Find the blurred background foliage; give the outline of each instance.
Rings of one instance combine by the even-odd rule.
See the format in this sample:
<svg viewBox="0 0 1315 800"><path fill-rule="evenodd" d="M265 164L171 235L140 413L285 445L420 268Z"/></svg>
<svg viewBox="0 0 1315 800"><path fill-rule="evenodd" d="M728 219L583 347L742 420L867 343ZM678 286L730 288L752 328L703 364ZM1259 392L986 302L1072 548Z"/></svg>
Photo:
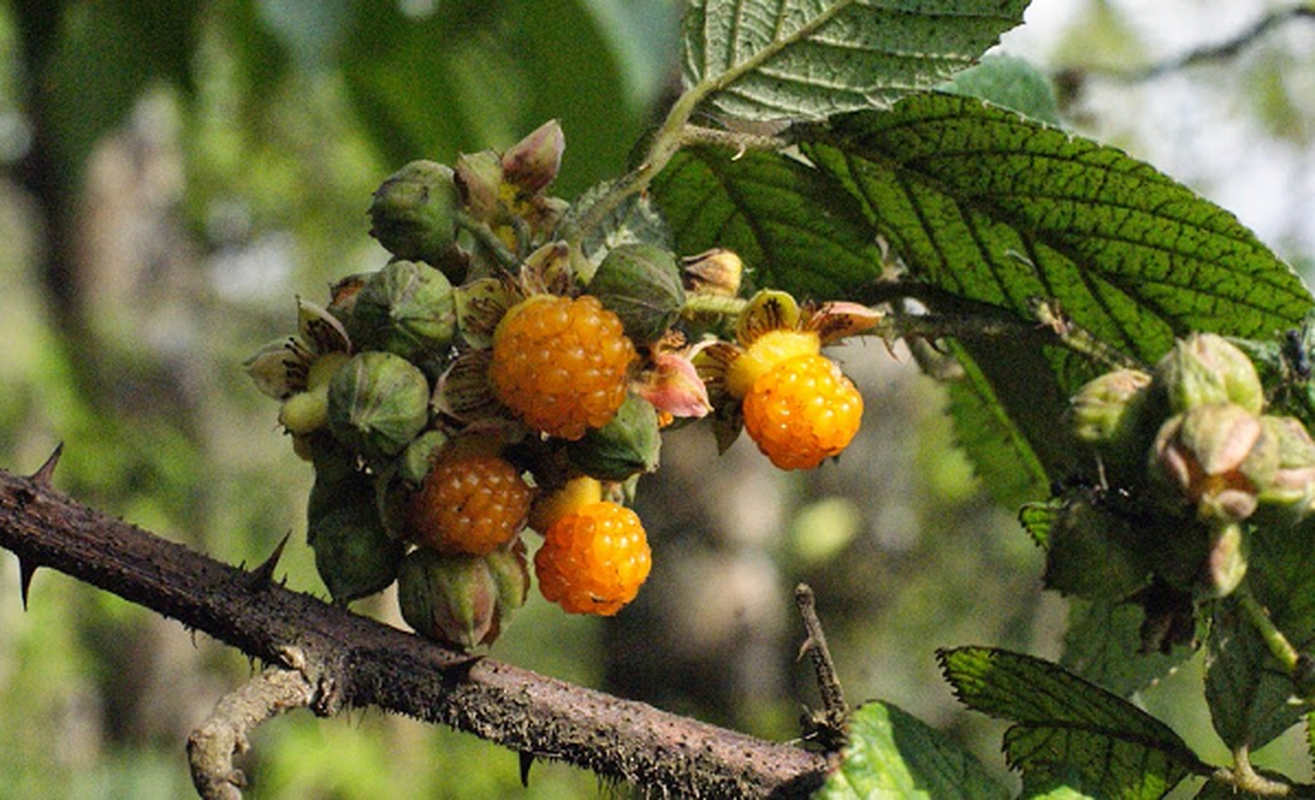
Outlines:
<svg viewBox="0 0 1315 800"><path fill-rule="evenodd" d="M294 326L293 295L320 299L335 277L380 267L387 256L366 234L369 192L404 161L507 146L548 118L561 119L569 147L555 194L568 197L622 170L633 145L675 91L679 0L9 0L0 4L0 274L0 468L30 473L59 441L67 443L56 484L80 500L231 562L260 562L288 530L301 542L310 474L275 428L275 407L251 388L238 365L248 353ZM1040 556L1007 509L995 508L952 443L941 389L873 341L852 344L838 354L868 398L863 434L840 462L806 475L778 474L744 441L718 461L709 431L696 425L668 435L661 473L642 482L638 505L655 547L655 570L639 601L614 621L568 618L535 598L493 650L496 658L771 738L796 736L799 704L817 702L807 669L794 659L802 635L789 598L796 581L813 584L851 703L878 696L959 734L997 771L999 726L958 709L934 668L933 646L986 643L1056 657L1066 604L1039 591ZM1004 44L1056 76L1064 124L1126 147L1232 209L1296 264L1310 264L1315 36L1299 22L1280 27L1232 58L1137 81L1118 75L1226 36L1283 3L1186 0L1153 4L1104 0L1035 0L1027 24ZM17 560L5 552L0 567L0 796L173 798L190 794L182 743L217 698L251 673L243 655L66 577L40 572L26 613L19 604ZM245 765L260 797L581 797L601 791L594 775L539 763L521 791L516 756L468 737L368 711L327 721L299 712L264 727ZM1200 695L1192 662L1144 699L1206 753L1211 736L1204 711L1180 698ZM291 587L325 596L307 547L290 547L281 563ZM358 603L357 609L397 622L391 597ZM1273 758L1291 758L1299 742L1281 741Z"/></svg>

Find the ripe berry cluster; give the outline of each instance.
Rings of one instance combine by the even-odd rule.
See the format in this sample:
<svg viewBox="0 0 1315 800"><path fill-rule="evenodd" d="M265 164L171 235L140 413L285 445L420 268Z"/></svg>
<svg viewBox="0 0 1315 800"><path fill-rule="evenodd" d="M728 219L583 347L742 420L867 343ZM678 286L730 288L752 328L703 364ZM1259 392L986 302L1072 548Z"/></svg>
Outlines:
<svg viewBox="0 0 1315 800"><path fill-rule="evenodd" d="M560 163L564 139L554 121L505 152L460 155L454 167L415 161L385 181L373 197L371 234L394 256L381 270L340 280L324 307L299 299L299 333L262 348L246 365L258 388L283 402L279 419L317 475L308 508L309 534L319 570L336 602L346 603L398 582L402 615L418 632L465 649L492 643L531 586L527 527L543 535L532 561L542 595L571 613L612 615L633 600L651 570L651 551L638 516L623 505L641 475L657 468L662 428L707 416L724 447L744 429L774 465L805 470L841 453L858 430L863 400L821 347L874 326L878 315L855 304L801 305L784 292L764 291L740 299L741 262L732 252L717 250L680 260L659 242L616 242L588 249L571 237L569 205L545 193Z"/></svg>

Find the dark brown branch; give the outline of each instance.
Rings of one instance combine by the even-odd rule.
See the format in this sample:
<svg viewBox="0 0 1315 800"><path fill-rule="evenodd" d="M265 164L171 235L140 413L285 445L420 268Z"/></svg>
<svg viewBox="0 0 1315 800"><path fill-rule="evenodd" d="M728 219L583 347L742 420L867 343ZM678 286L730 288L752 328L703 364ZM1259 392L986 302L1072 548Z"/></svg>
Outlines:
<svg viewBox="0 0 1315 800"><path fill-rule="evenodd" d="M634 782L666 795L713 797L805 797L821 783L825 757L795 747L764 741L543 676L490 659L477 660L367 618L337 609L314 597L252 578L252 573L219 562L86 507L35 481L0 470L0 546L15 552L24 568L50 567L180 621L273 665L294 647L306 656L302 672L317 688L313 710L328 715L343 707L375 707L464 730L519 752L564 761L606 776Z"/></svg>

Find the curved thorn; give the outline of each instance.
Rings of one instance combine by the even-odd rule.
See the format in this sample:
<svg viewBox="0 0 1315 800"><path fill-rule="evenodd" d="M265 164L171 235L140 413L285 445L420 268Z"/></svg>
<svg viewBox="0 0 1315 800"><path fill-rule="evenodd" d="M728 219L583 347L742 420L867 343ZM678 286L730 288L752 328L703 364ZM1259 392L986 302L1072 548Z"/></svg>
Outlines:
<svg viewBox="0 0 1315 800"><path fill-rule="evenodd" d="M30 480L34 483L43 488L48 488L51 484L51 478L62 454L63 442L60 442L51 454L39 469L30 476Z"/></svg>
<svg viewBox="0 0 1315 800"><path fill-rule="evenodd" d="M20 589L22 604L25 612L28 608L28 603L29 591L32 579L38 567L38 565L28 560L20 558L19 562L20 570Z"/></svg>
<svg viewBox="0 0 1315 800"><path fill-rule="evenodd" d="M272 585L274 572L291 534L290 530L275 548L269 557L247 576L246 580L247 588L254 592L262 591Z"/></svg>
<svg viewBox="0 0 1315 800"><path fill-rule="evenodd" d="M535 756L531 752L521 751L518 754L519 758L520 776L521 783L523 788L528 788L529 777L531 768L535 760Z"/></svg>

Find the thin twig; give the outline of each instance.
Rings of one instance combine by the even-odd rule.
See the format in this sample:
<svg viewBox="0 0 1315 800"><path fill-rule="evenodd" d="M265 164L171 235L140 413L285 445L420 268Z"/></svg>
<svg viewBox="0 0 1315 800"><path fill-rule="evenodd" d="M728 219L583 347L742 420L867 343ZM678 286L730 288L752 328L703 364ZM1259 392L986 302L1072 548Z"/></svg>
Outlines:
<svg viewBox="0 0 1315 800"><path fill-rule="evenodd" d="M211 715L189 735L187 743L188 758L194 786L204 800L241 800L241 790L247 785L245 775L233 763L233 755L245 752L249 745L249 734L266 720L293 709L309 707L315 699L317 688L302 671L305 665L304 654L292 648L287 655L288 668L270 666L237 689L221 698Z"/></svg>
<svg viewBox="0 0 1315 800"><path fill-rule="evenodd" d="M799 651L801 659L806 653L810 658L815 672L823 705L822 711L812 713L806 720L806 738L817 740L829 751L834 751L845 744L847 737L846 728L850 710L844 699L842 689L816 609L814 593L809 585L801 583L795 588L795 600L806 630L807 636Z"/></svg>
<svg viewBox="0 0 1315 800"><path fill-rule="evenodd" d="M1315 19L1315 7L1305 4L1272 12L1262 17L1246 29L1225 41L1195 48L1182 55L1142 68L1123 70L1090 70L1091 73L1126 83L1144 82L1192 67L1233 58L1245 49L1254 45L1268 32L1292 20L1302 18Z"/></svg>

